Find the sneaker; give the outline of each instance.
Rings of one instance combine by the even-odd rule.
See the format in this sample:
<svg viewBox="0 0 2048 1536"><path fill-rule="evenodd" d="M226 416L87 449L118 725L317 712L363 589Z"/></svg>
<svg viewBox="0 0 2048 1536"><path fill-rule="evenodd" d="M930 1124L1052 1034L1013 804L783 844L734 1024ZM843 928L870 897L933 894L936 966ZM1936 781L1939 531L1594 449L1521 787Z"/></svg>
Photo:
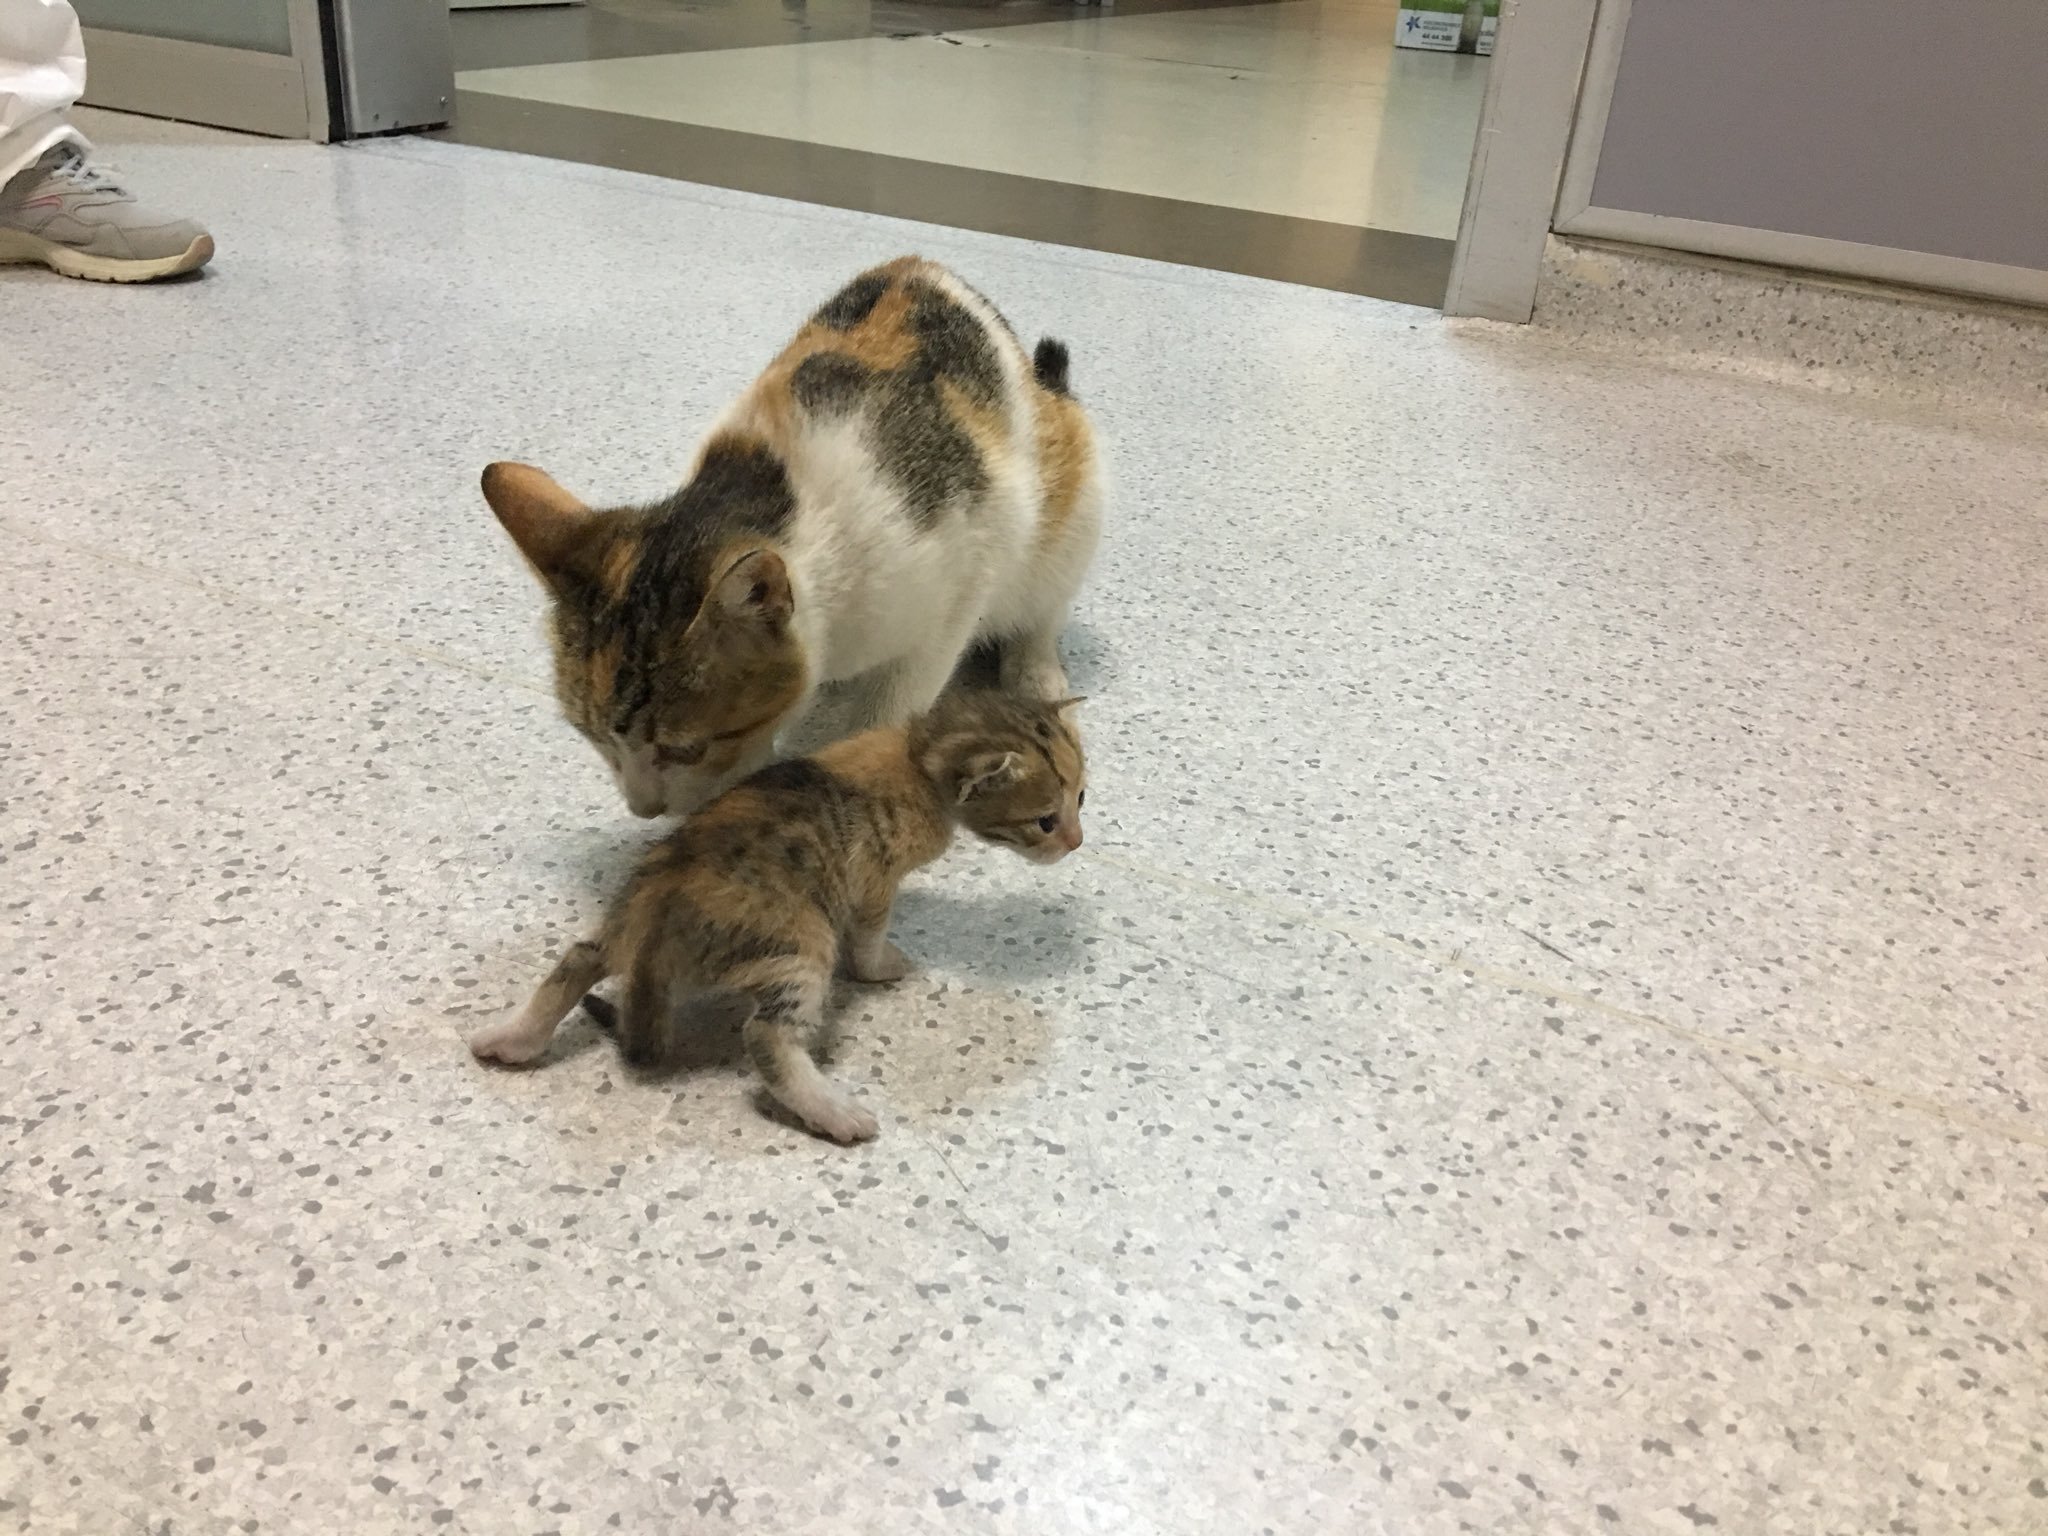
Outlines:
<svg viewBox="0 0 2048 1536"><path fill-rule="evenodd" d="M132 194L105 168L93 165L77 143L60 144L0 188L0 263L39 263L66 276L106 282L142 282L195 271L213 258L214 242L198 223L168 217L137 203Z"/></svg>

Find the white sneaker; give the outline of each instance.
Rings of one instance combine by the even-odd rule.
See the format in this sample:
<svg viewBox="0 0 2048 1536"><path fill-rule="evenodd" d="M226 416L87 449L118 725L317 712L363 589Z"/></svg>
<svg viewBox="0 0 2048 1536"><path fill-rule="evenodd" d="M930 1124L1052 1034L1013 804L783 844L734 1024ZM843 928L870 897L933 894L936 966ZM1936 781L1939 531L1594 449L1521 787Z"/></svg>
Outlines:
<svg viewBox="0 0 2048 1536"><path fill-rule="evenodd" d="M0 263L39 263L66 276L106 282L142 282L192 272L205 265L214 255L214 242L204 228L193 221L171 218L141 205L107 169L92 165L76 143L59 144L0 188Z"/></svg>

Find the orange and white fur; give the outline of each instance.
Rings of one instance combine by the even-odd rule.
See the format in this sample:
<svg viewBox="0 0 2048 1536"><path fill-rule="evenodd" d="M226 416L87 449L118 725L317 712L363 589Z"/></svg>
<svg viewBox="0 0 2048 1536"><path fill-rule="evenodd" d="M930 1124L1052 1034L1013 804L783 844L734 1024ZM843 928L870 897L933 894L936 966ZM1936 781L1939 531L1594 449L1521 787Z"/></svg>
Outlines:
<svg viewBox="0 0 2048 1536"><path fill-rule="evenodd" d="M1068 389L1066 348L1045 340L1029 355L993 305L941 266L906 257L861 275L830 299L712 427L681 490L652 505L595 511L531 467L497 463L484 473L485 498L552 593L557 691L567 717L602 754L636 815L685 814L769 760L828 685L851 705L842 730L903 723L932 705L971 646L994 643L1002 688L1027 697L1056 700L1068 691L1057 643L1099 537L1103 499L1101 467L1088 420Z"/></svg>

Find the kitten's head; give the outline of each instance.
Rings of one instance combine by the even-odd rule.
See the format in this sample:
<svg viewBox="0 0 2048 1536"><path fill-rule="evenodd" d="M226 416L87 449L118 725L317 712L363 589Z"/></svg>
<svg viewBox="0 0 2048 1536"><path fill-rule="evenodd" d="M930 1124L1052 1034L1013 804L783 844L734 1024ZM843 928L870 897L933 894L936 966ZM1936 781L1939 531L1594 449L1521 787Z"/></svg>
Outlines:
<svg viewBox="0 0 2048 1536"><path fill-rule="evenodd" d="M1035 863L1051 864L1083 844L1080 811L1085 800L1086 768L1081 741L1070 716L1079 699L1040 703L987 689L953 689L912 726L912 748L920 768L952 805L958 825L984 840L1012 848Z"/></svg>
<svg viewBox="0 0 2048 1536"><path fill-rule="evenodd" d="M780 464L762 450L713 446L692 483L668 501L649 508L592 510L541 472L521 465L493 464L483 475L484 498L552 593L556 690L564 715L603 755L634 814L685 814L770 757L776 732L800 704L807 686L806 660L791 621L797 597L775 538L787 521L791 502Z"/></svg>

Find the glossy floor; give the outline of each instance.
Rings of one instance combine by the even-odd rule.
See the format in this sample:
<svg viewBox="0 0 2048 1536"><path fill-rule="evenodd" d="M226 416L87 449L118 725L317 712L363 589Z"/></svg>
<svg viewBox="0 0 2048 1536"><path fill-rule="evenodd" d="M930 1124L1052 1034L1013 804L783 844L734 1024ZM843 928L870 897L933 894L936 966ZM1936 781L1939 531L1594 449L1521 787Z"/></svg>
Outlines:
<svg viewBox="0 0 2048 1536"><path fill-rule="evenodd" d="M329 150L174 133L122 156L149 194L207 218L222 254L203 282L131 291L0 272L11 393L0 715L11 777L0 813L5 1259L0 1301L0 1508L9 1529L305 1531L1656 1532L2038 1531L2047 1505L2039 1406L2048 1387L2048 1060L2042 1053L2048 657L2036 572L2048 558L2048 450L1971 414L1675 372L1366 300L432 144ZM461 1045L584 927L642 839L548 699L536 594L475 495L477 467L516 454L607 498L658 493L702 424L835 282L906 246L954 261L1029 333L1061 333L1122 469L1110 536L1069 642L1094 751L1089 848L1054 871L962 850L905 899L898 936L926 967L910 984L852 998L845 1075L884 1118L872 1146L820 1146L758 1113L736 1069L644 1086L579 1026L537 1072L482 1071Z"/></svg>
<svg viewBox="0 0 2048 1536"><path fill-rule="evenodd" d="M460 72L456 134L466 142L533 151L1051 241L1225 267L1413 301L1418 280L1440 301L1460 214L1488 60L1397 48L1393 0L1295 0L1233 5L951 7L934 16L915 6L742 4L714 10L613 1L588 13L463 16L459 30L466 60L516 60Z"/></svg>
<svg viewBox="0 0 2048 1536"><path fill-rule="evenodd" d="M1064 20L968 31L872 37L469 71L458 78L467 91L600 109L1104 189L1454 239L1487 65L1481 58L1396 49L1393 4L1295 0L1289 3L1124 15L1090 9Z"/></svg>

